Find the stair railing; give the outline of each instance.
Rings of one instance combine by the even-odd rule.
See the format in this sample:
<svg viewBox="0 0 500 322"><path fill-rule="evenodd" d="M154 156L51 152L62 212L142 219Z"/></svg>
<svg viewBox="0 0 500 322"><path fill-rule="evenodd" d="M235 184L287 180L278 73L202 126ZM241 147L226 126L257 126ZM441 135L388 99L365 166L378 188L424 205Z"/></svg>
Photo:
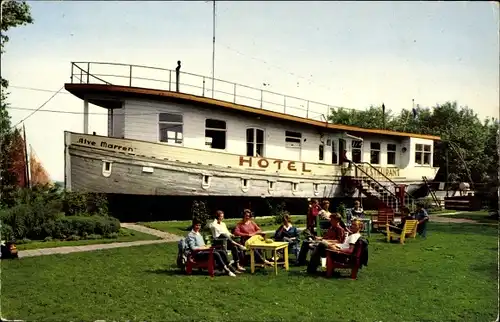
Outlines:
<svg viewBox="0 0 500 322"><path fill-rule="evenodd" d="M362 173L362 174L370 179L374 182L380 187L387 192L387 195L380 194L377 190L377 192L379 195L379 199L383 202L388 206L395 209L394 210L395 212L399 212L399 206L400 202L398 198L395 194L394 192L390 191L387 187L383 185L374 178L369 174L361 167L359 165L352 162L351 164L355 167L355 177L360 177L358 171ZM394 207L390 206L394 203ZM391 201L390 198L394 198Z"/></svg>
<svg viewBox="0 0 500 322"><path fill-rule="evenodd" d="M429 184L428 180L426 176L422 176L422 178L424 182L430 193L433 200L439 208L440 206L441 208L441 203L439 199L437 197L434 192L431 188Z"/></svg>
<svg viewBox="0 0 500 322"><path fill-rule="evenodd" d="M399 187L399 184L398 184L391 179L377 168L372 165L371 163L366 162L362 162L359 164L365 164L367 165L376 172L389 182L395 187ZM414 199L412 195L405 190L405 196L404 198L405 204L412 205L414 204Z"/></svg>

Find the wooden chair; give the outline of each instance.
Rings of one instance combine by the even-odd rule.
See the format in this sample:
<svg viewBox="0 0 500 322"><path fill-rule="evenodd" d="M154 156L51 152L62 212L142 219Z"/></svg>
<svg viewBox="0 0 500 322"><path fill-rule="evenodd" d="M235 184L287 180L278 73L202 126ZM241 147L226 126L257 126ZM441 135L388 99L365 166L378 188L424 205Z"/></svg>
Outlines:
<svg viewBox="0 0 500 322"><path fill-rule="evenodd" d="M378 230L386 225L393 221L395 216L394 210L389 208L380 208L378 212L376 219L372 219L372 225L374 226L376 225Z"/></svg>
<svg viewBox="0 0 500 322"><path fill-rule="evenodd" d="M399 238L401 244L404 244L406 237L415 238L417 233L418 220L406 220L403 229L387 224L386 225L386 234L387 242L391 242L393 238ZM390 227L398 230L398 232L396 232L390 231Z"/></svg>
<svg viewBox="0 0 500 322"><path fill-rule="evenodd" d="M327 268L326 277L332 277L335 268L350 269L351 271L351 279L357 279L357 274L362 264L361 259L362 255L365 250L364 248L368 246L368 242L360 237L356 243L352 255L342 254L328 249L326 253L327 257Z"/></svg>
<svg viewBox="0 0 500 322"><path fill-rule="evenodd" d="M188 275L191 275L194 268L203 269L207 269L210 276L214 278L215 272L215 265L213 253L214 253L214 247L212 247L207 250L200 250L190 251L187 253L184 252L185 245L182 239L179 243L179 251L177 259L177 266ZM208 256L206 260L199 261L195 260L196 254L202 252L207 252Z"/></svg>

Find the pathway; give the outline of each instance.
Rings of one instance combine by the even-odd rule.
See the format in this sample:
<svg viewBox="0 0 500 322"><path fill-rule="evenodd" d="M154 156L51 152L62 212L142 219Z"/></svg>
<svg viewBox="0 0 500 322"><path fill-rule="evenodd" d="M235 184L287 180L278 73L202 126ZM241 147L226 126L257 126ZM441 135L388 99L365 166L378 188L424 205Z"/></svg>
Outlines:
<svg viewBox="0 0 500 322"><path fill-rule="evenodd" d="M19 251L19 258L58 254L65 254L77 252L83 252L107 249L127 247L156 244L175 242L183 238L182 237L172 234L130 223L121 223L121 227L152 235L162 238L159 240L148 240L128 242L120 242L105 244L100 244L76 246L69 246L49 248L26 250Z"/></svg>

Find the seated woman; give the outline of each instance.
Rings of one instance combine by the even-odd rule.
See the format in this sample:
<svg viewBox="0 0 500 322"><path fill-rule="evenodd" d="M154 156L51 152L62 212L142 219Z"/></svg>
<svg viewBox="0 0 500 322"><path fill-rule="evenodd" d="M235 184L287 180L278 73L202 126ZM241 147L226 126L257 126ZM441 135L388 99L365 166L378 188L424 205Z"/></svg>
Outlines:
<svg viewBox="0 0 500 322"><path fill-rule="evenodd" d="M252 219L252 213L249 209L245 209L243 213L243 219L236 226L234 232L234 236L240 237L240 244L244 244L248 239L256 235L264 235L261 229ZM267 265L271 265L271 263L264 258L261 253L255 250L255 256L262 261Z"/></svg>
<svg viewBox="0 0 500 322"><path fill-rule="evenodd" d="M322 203L321 209L318 214L319 217L321 221L320 222L320 228L323 229L328 229L330 225L330 218L331 214L329 211L330 202L328 200L324 200Z"/></svg>
<svg viewBox="0 0 500 322"><path fill-rule="evenodd" d="M219 240L224 239L228 242L228 247L231 251L234 263L235 263L236 267L240 272L246 270L239 264L240 252L245 250L246 248L232 239L232 235L227 228L226 224L223 222L224 216L224 212L219 209L216 213L216 218L210 225L210 226L214 240L219 239Z"/></svg>
<svg viewBox="0 0 500 322"><path fill-rule="evenodd" d="M281 241L289 243L289 249L296 257L298 260L299 246L299 234L297 228L293 226L291 221L291 217L287 212L283 217L283 223L276 231L274 237L274 241Z"/></svg>
<svg viewBox="0 0 500 322"><path fill-rule="evenodd" d="M326 249L335 244L344 243L345 238L346 234L345 230L341 226L341 217L339 213L335 213L330 216L330 220L331 226L328 231L323 238L317 238L318 242L317 242L313 252L307 269L309 273L315 272L320 264L321 258L326 256ZM305 260L304 256L300 259L303 261Z"/></svg>
<svg viewBox="0 0 500 322"><path fill-rule="evenodd" d="M360 218L364 218L364 211L360 204L360 202L361 201L357 200L354 202L354 206L351 211L353 217L352 219Z"/></svg>
<svg viewBox="0 0 500 322"><path fill-rule="evenodd" d="M200 232L201 227L201 223L198 219L193 219L192 226L192 231L188 235L186 239L187 249L191 251L198 250L202 251L195 254L195 260L206 260L208 257L208 252L203 252L203 250L207 250L211 247L205 245L204 239ZM223 268L223 269L228 275L232 277L236 276L230 268L229 264L229 260L226 252L221 250L214 250L213 254L216 265Z"/></svg>

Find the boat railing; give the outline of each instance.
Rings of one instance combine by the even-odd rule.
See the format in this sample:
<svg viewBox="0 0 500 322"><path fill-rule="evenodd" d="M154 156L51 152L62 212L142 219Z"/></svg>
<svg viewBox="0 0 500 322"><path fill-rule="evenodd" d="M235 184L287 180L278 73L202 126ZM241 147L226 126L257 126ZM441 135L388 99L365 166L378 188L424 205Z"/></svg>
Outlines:
<svg viewBox="0 0 500 322"><path fill-rule="evenodd" d="M179 72L179 82L177 83L176 71L164 68L116 63L94 62L71 62L71 83L86 84L104 84L156 89L160 90L177 91L177 84L180 92L215 99L272 111L326 122L332 108L339 108L332 105L282 94L259 88L239 84L205 76L184 72ZM212 89L212 80L214 84Z"/></svg>

